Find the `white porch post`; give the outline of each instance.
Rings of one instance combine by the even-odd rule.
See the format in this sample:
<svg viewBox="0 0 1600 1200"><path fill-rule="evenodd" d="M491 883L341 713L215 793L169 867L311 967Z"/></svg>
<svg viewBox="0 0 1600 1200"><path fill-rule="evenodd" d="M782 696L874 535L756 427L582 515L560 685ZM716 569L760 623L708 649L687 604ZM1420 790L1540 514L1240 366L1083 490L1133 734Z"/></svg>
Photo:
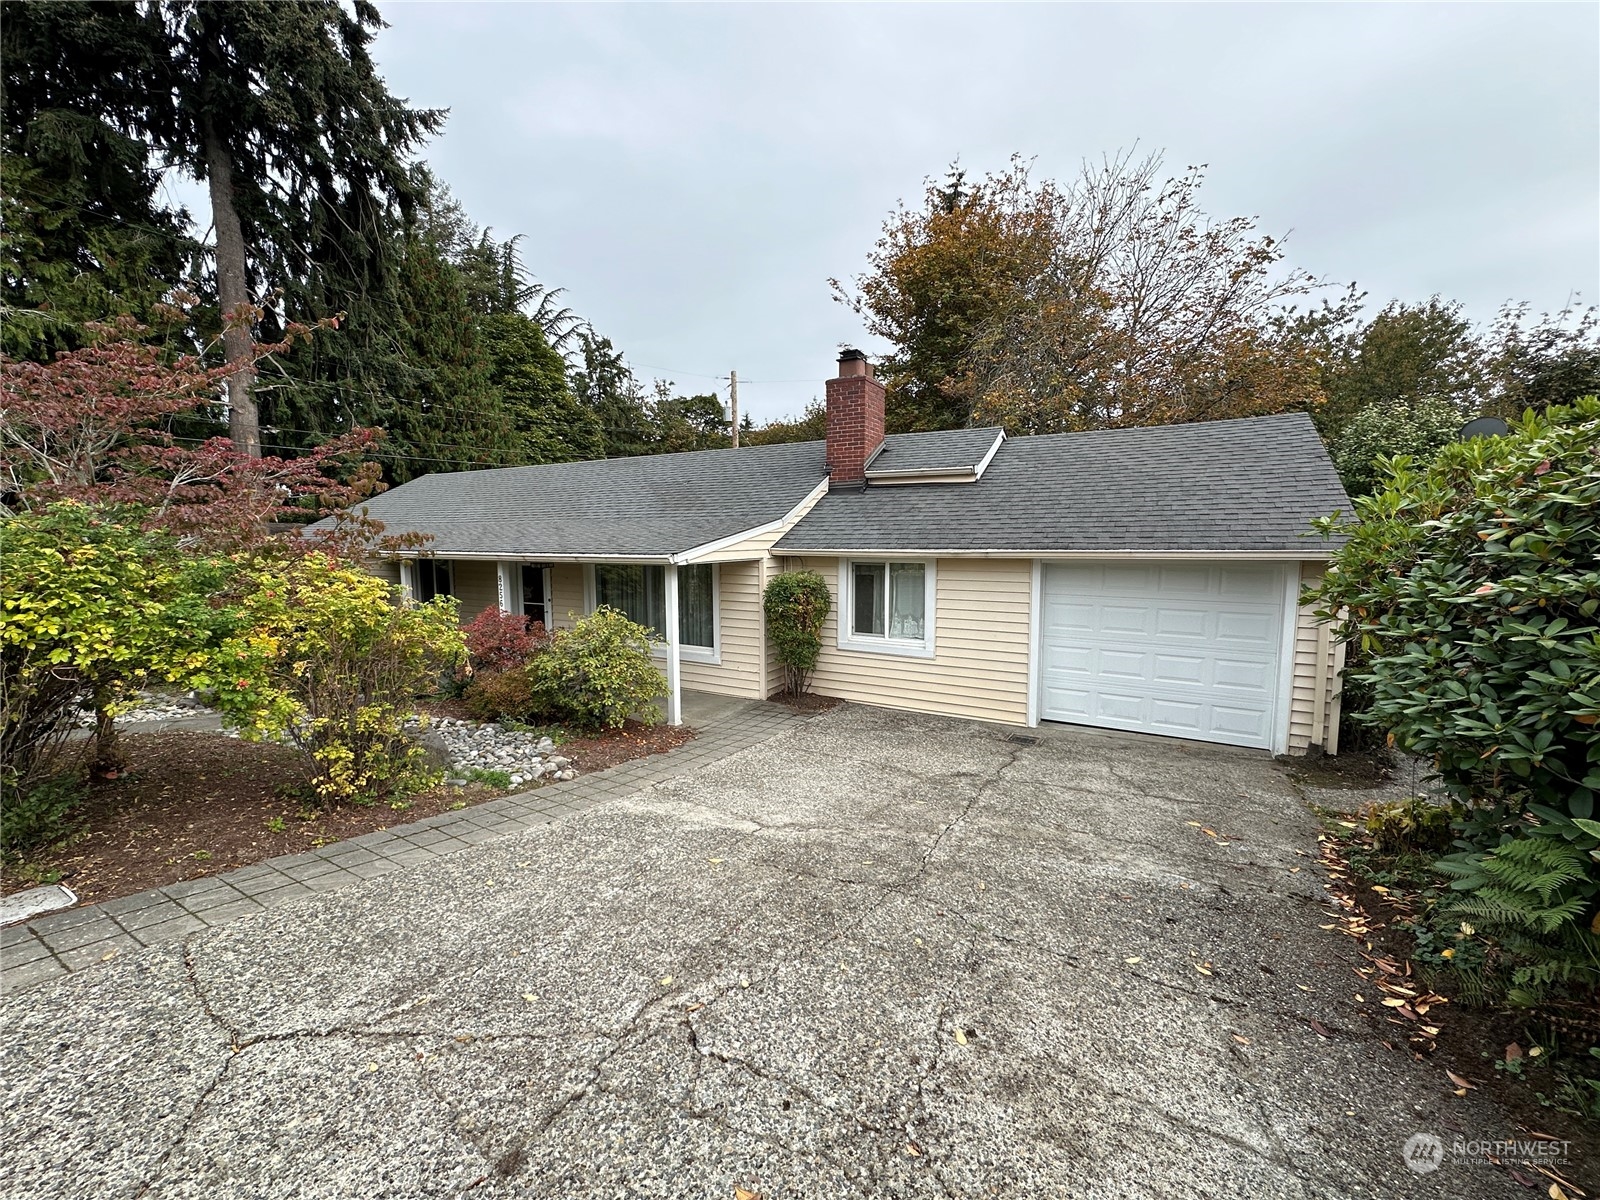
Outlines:
<svg viewBox="0 0 1600 1200"><path fill-rule="evenodd" d="M399 563L400 571L400 582L403 598L407 600L414 600L416 596L416 566L414 562L403 558Z"/></svg>
<svg viewBox="0 0 1600 1200"><path fill-rule="evenodd" d="M518 613L522 611L520 591L520 563L499 560L497 564L497 579L498 607L502 613Z"/></svg>
<svg viewBox="0 0 1600 1200"><path fill-rule="evenodd" d="M679 606L678 567L670 562L664 568L665 586L664 618L666 623L667 667L668 692L666 717L668 725L677 726L682 725L681 706Z"/></svg>

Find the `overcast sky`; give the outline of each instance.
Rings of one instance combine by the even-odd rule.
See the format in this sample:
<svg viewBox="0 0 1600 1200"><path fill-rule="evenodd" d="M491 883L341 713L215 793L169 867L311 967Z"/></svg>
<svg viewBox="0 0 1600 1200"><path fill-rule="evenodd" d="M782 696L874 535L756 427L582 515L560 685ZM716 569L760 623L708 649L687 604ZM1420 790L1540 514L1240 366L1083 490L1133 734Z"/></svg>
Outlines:
<svg viewBox="0 0 1600 1200"><path fill-rule="evenodd" d="M1544 309L1600 298L1600 11L1596 5L649 6L386 3L376 54L391 91L452 114L427 156L476 220L503 236L525 233L525 259L541 280L567 288L569 305L622 348L640 375L672 377L684 391L709 390L731 367L740 371L742 408L760 419L798 411L828 374L840 342L879 352L854 315L830 298L828 277L858 274L889 210L957 158L973 173L1002 166L1014 151L1037 159L1038 173L1066 178L1082 159L1134 145L1165 152L1168 168L1210 164L1202 201L1212 216L1259 215L1263 231L1288 234L1290 261L1332 281L1360 283L1375 299L1459 298L1481 320L1510 298Z"/></svg>

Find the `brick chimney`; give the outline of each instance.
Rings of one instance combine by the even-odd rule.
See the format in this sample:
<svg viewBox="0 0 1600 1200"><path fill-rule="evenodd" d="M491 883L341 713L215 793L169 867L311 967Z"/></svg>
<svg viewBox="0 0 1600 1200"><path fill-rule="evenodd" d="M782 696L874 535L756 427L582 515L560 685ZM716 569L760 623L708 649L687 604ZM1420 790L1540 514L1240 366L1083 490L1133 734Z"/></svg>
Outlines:
<svg viewBox="0 0 1600 1200"><path fill-rule="evenodd" d="M826 455L830 487L865 483L865 463L884 441L884 386L877 381L864 353L854 349L846 349L839 355L839 376L826 382Z"/></svg>

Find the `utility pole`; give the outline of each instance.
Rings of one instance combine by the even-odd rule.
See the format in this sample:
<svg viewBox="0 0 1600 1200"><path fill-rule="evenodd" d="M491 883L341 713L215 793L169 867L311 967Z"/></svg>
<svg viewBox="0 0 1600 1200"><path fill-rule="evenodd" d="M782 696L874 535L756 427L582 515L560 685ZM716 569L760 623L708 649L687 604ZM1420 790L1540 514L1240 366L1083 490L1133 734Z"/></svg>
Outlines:
<svg viewBox="0 0 1600 1200"><path fill-rule="evenodd" d="M732 437L732 448L739 448L740 429L739 424L740 420L738 402L738 382L736 370L730 370L730 402Z"/></svg>

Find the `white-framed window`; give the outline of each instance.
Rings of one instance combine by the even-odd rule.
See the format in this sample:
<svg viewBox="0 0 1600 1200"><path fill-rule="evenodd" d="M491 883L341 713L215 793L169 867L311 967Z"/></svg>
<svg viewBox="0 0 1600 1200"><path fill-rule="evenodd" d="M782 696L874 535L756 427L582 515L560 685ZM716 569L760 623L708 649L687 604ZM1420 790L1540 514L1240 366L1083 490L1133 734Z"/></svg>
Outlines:
<svg viewBox="0 0 1600 1200"><path fill-rule="evenodd" d="M838 595L842 600L838 623L840 649L921 657L934 656L935 593L935 564L931 561L882 559L841 560Z"/></svg>
<svg viewBox="0 0 1600 1200"><path fill-rule="evenodd" d="M607 606L623 611L632 621L650 628L664 654L665 602L665 568L659 564L595 564L590 571L590 609ZM678 567L680 656L689 661L720 662L718 634L720 613L716 567L710 563Z"/></svg>

